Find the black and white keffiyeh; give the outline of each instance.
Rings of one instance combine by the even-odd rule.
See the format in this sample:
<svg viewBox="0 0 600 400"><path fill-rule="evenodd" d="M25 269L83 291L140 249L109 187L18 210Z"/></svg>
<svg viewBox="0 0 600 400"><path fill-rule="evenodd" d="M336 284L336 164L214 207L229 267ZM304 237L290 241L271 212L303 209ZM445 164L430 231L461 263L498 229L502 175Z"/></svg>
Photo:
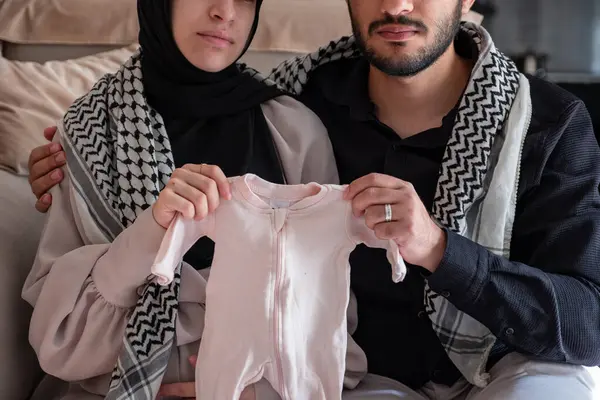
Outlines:
<svg viewBox="0 0 600 400"><path fill-rule="evenodd" d="M162 117L146 101L142 82L141 53L137 52L116 74L104 76L87 95L77 100L68 110L63 120L65 150L68 158L68 171L77 193L85 202L97 226L108 242L112 241L125 229L131 225L142 212L153 204L168 181L174 169L171 147ZM155 399L163 377L174 343L179 294L180 270L171 285L163 287L154 282L149 282L140 297L127 325L121 353L112 378L107 399ZM260 81L265 80L258 72L241 64L238 68Z"/></svg>
<svg viewBox="0 0 600 400"><path fill-rule="evenodd" d="M152 205L167 182L174 168L170 144L161 116L149 106L144 95L140 57L138 52L117 73L103 77L88 94L78 100L70 107L63 120L64 144L68 159L68 171L78 194L84 201L97 226L109 242L134 222L141 212ZM486 202L495 181L488 176L490 158L502 163L504 152L520 154L520 139L504 132L522 80L514 65L496 49L486 31L466 23L462 28L479 47L480 56L459 109L453 133L450 139L442 167L433 214L441 225L470 238L499 254L507 254L509 249L513 198L511 193L505 193L506 202ZM175 323L177 318L180 277L178 270L171 285L163 287L151 280L145 287L127 325L121 352L113 374L107 399L155 399L166 369L175 339ZM457 310L448 300L427 288L426 304L436 331L452 360L471 383L481 386L486 385L485 362L496 339L489 330L470 317ZM316 67L336 60L360 55L353 38L343 38L309 55L288 61L273 72L268 82L298 95ZM520 158L494 167L494 173L515 186ZM485 232L485 220L500 215L506 215L494 232ZM239 65L245 72L265 81L256 71ZM501 147L494 139L503 136Z"/></svg>

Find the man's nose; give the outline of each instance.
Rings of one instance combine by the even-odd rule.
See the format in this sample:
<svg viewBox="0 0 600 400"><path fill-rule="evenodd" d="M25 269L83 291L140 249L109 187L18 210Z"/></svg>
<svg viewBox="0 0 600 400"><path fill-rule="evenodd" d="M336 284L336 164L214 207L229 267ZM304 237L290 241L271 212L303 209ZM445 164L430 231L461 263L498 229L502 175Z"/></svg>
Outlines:
<svg viewBox="0 0 600 400"><path fill-rule="evenodd" d="M407 14L411 13L414 9L414 0L383 0L381 8L381 12L393 16L398 16Z"/></svg>

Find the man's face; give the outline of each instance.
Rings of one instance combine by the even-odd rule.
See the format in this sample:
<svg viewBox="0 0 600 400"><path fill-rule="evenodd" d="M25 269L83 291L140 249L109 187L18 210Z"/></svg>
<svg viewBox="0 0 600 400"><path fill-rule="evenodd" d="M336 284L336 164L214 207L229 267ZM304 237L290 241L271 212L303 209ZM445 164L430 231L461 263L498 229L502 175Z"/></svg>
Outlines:
<svg viewBox="0 0 600 400"><path fill-rule="evenodd" d="M457 33L463 13L468 11L472 1L458 0L348 0L354 33L357 43L372 65L388 75L403 77L415 75L431 66L448 49Z"/></svg>

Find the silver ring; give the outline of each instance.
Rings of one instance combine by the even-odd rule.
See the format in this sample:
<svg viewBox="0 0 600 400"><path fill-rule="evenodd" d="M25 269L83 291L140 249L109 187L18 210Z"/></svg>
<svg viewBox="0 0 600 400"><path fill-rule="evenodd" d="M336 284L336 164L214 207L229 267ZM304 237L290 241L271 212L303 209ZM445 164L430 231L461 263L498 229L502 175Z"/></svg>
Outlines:
<svg viewBox="0 0 600 400"><path fill-rule="evenodd" d="M392 212L392 208L390 204L385 204L385 222L388 223L392 221L393 216Z"/></svg>

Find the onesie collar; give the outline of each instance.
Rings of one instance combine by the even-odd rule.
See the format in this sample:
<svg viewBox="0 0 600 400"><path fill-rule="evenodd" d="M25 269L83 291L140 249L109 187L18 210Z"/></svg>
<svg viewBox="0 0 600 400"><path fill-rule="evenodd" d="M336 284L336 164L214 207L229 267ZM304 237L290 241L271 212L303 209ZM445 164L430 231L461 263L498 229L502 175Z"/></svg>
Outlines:
<svg viewBox="0 0 600 400"><path fill-rule="evenodd" d="M267 210L272 210L277 209L267 202L262 198L294 203L283 208L293 211L303 210L316 205L326 196L329 191L329 187L315 183L294 185L282 185L269 182L253 174L248 174L233 179L233 185L242 195L245 201L260 209Z"/></svg>

